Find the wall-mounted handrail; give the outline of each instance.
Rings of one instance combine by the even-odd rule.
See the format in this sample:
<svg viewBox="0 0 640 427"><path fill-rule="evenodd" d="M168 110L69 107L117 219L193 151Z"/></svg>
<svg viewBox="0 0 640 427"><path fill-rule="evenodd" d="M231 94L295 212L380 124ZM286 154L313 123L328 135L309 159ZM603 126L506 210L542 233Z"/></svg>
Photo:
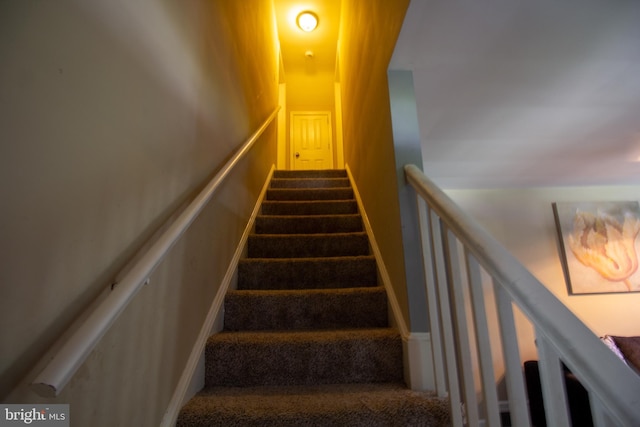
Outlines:
<svg viewBox="0 0 640 427"><path fill-rule="evenodd" d="M452 311L456 311L460 293L455 278L445 277L444 284L433 283L443 280L442 276L450 276L457 260L442 261L443 256L457 258L456 240L463 246L469 285L473 287L483 286L478 279L477 266L481 267L492 278L498 304L501 333L510 328L512 337L515 333L510 305L515 304L535 326L544 392L555 396L545 396L548 424L557 426L567 425L565 396L554 399L565 388L551 375L560 373L560 360L567 365L589 392L597 426L607 418L622 426L636 426L640 417L640 378L621 362L594 334L511 254L458 206L414 165L406 165L404 169L407 181L417 193L421 226L427 226L422 230L423 250L435 252L424 256L426 262L436 261L424 271L435 272L427 280L427 286L436 286L435 293L448 293L452 298ZM506 359L505 376L519 377L519 387L522 388L521 367ZM461 393L457 386L464 386L464 380L457 380L455 375L466 375L463 370L451 377L449 386L457 396ZM521 425L528 425L526 406L511 410L523 415ZM507 342L502 344L509 349L504 352L517 353L517 345ZM520 405L527 405L521 389L517 400ZM453 324L464 322L464 317L453 320ZM503 319L511 319L503 326ZM479 356L481 364L483 355Z"/></svg>
<svg viewBox="0 0 640 427"><path fill-rule="evenodd" d="M128 304L144 284L148 282L150 276L169 251L193 222L210 200L215 192L230 172L251 148L276 117L280 108L278 106L263 123L247 140L195 198L159 236L130 268L126 274L113 289L86 318L56 352L32 383L31 388L39 394L46 397L53 397L57 396Z"/></svg>

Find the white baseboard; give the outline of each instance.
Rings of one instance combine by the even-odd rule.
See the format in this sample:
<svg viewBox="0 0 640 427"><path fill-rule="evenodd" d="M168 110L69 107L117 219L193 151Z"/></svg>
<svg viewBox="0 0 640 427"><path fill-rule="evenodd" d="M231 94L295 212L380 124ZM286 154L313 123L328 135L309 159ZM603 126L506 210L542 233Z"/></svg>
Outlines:
<svg viewBox="0 0 640 427"><path fill-rule="evenodd" d="M243 254L248 237L252 230L255 219L259 212L275 168L272 166L252 213L223 279L209 310L196 341L161 422L161 427L170 427L174 426L180 410L185 403L204 387L205 367L204 349L208 338L211 334L222 330L223 324L223 305L225 296L234 278L239 261Z"/></svg>
<svg viewBox="0 0 640 427"><path fill-rule="evenodd" d="M421 333L410 333L406 340L403 336L405 365L405 380L410 389L418 391L434 391L435 389L431 344L431 334L427 332Z"/></svg>

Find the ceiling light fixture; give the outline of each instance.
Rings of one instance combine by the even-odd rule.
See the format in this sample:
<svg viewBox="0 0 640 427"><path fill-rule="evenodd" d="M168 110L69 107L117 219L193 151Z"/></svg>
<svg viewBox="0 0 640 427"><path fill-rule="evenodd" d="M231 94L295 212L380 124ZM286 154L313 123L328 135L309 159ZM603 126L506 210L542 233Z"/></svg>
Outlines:
<svg viewBox="0 0 640 427"><path fill-rule="evenodd" d="M310 11L305 11L300 13L297 17L296 22L299 28L306 32L311 32L317 27L318 23L318 16L314 13Z"/></svg>

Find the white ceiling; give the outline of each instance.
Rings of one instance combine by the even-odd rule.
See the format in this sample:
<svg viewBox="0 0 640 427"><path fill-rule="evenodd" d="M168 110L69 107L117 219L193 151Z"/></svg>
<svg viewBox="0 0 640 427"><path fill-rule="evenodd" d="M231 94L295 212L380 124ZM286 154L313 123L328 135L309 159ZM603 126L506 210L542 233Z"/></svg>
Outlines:
<svg viewBox="0 0 640 427"><path fill-rule="evenodd" d="M547 0L525 1L501 0L412 0L390 65L391 69L413 70L425 173L444 188L488 187L640 184L640 0Z"/></svg>
<svg viewBox="0 0 640 427"><path fill-rule="evenodd" d="M300 73L312 75L318 72L326 72L333 73L335 69L337 43L340 24L341 0L274 0L276 19L281 52L285 74ZM308 9L318 15L319 19L318 27L312 32L306 33L296 26L296 18L299 13ZM304 56L307 51L314 52L312 57Z"/></svg>

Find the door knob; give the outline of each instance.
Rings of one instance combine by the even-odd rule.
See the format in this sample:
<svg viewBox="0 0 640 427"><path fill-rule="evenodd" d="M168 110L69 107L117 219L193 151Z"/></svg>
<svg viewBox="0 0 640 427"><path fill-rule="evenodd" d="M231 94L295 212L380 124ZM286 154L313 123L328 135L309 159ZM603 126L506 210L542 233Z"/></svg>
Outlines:
<svg viewBox="0 0 640 427"><path fill-rule="evenodd" d="M295 155L296 159L300 157L300 153L298 152L296 152Z"/></svg>

